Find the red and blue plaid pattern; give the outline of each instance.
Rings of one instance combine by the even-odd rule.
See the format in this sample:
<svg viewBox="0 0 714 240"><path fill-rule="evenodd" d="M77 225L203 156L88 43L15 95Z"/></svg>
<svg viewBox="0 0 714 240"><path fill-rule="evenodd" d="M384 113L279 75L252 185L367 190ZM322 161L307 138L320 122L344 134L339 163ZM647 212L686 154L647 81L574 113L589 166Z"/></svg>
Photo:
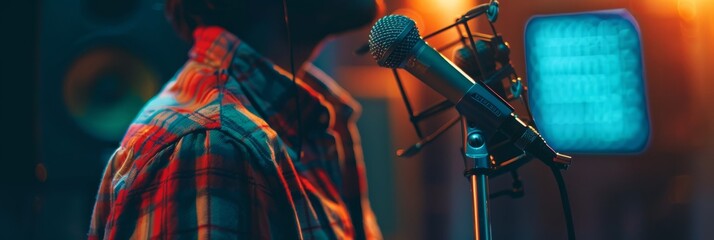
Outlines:
<svg viewBox="0 0 714 240"><path fill-rule="evenodd" d="M120 146L107 164L98 192L89 232L89 239L155 239L189 238L194 239L227 238L278 239L379 239L381 235L366 195L366 185L359 137L354 123L360 109L354 100L318 69L308 63L305 76L298 79L303 137L302 156L300 162L295 161L297 154L292 147L298 139L297 135L295 98L290 75L262 57L232 34L218 27L202 27L195 31L195 42L188 62L154 99L147 104L130 127Z"/></svg>

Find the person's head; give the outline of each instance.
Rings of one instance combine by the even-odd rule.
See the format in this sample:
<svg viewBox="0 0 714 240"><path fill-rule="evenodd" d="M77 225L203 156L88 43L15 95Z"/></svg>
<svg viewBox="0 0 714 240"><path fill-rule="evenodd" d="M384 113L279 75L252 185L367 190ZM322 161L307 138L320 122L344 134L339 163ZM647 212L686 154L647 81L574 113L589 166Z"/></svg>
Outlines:
<svg viewBox="0 0 714 240"><path fill-rule="evenodd" d="M197 27L203 25L214 25L223 27L239 36L244 31L267 28L263 31L284 31L284 29L268 29L284 22L283 7L283 1L287 1L292 34L297 40L304 38L323 38L328 35L352 29L363 26L373 21L377 14L380 0L166 0L166 16L183 38L191 40L193 30Z"/></svg>

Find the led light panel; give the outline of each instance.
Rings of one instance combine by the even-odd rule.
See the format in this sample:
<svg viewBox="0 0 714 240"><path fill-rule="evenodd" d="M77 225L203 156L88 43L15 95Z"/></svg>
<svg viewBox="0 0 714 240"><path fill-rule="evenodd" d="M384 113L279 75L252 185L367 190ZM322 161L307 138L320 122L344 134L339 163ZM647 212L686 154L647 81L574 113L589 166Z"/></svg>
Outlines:
<svg viewBox="0 0 714 240"><path fill-rule="evenodd" d="M625 9L569 14L537 16L530 19L526 26L525 37L526 62L529 87L528 95L531 109L540 132L552 147L558 151L577 153L635 153L644 150L649 141L650 129L647 107L639 29L635 20Z"/></svg>

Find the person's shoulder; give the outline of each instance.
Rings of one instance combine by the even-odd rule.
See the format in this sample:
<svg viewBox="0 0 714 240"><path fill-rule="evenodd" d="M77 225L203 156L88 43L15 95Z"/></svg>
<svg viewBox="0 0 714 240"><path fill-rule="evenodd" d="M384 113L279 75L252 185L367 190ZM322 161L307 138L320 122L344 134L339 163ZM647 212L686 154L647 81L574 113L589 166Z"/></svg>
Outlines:
<svg viewBox="0 0 714 240"><path fill-rule="evenodd" d="M149 144L153 150L157 145L160 147L169 143L190 132L221 128L221 95L214 91L215 87L210 86L210 82L215 80L216 76L210 73L216 71L207 66L189 60L163 87L161 91L148 101L139 112L129 127L122 141L122 147L132 147Z"/></svg>
<svg viewBox="0 0 714 240"><path fill-rule="evenodd" d="M168 144L153 154L147 156L143 162L140 158L136 167L146 171L163 171L167 174L179 174L191 172L209 170L211 175L238 176L242 174L269 176L277 176L275 155L265 151L271 148L264 143L260 143L248 138L238 138L231 132L220 129L205 129L188 133L178 138L172 143ZM163 168L170 165L178 167L172 168Z"/></svg>
<svg viewBox="0 0 714 240"><path fill-rule="evenodd" d="M246 109L239 104L226 104L217 102L194 110L178 107L158 107L145 110L130 126L121 145L125 148L133 149L135 153L150 153L155 154L173 144L202 134L208 136L207 140L223 140L221 141L207 141L211 144L229 140L236 146L243 147L258 157L270 158L277 143L277 134L264 120Z"/></svg>
<svg viewBox="0 0 714 240"><path fill-rule="evenodd" d="M277 135L264 119L251 111L247 100L227 90L221 75L220 69L193 61L189 61L164 87L162 91L149 101L141 111L130 126L122 143L123 147L136 149L135 152L155 152L191 133L202 132L216 130L233 138L240 139L253 149L257 149L261 155L270 156L277 138Z"/></svg>
<svg viewBox="0 0 714 240"><path fill-rule="evenodd" d="M187 133L179 138L171 145L163 150L168 152L177 159L189 159L212 158L226 160L257 160L252 146L245 141L236 137L229 132L224 131L220 129L206 129Z"/></svg>

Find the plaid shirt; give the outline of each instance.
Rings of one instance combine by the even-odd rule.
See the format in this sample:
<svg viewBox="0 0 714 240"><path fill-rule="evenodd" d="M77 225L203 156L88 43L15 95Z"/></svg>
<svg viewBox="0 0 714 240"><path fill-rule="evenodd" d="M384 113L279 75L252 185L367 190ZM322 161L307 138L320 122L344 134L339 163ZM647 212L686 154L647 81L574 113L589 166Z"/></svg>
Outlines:
<svg viewBox="0 0 714 240"><path fill-rule="evenodd" d="M262 57L232 34L218 27L203 27L196 30L194 46L190 53L190 59L161 92L147 104L130 127L120 146L108 162L97 196L88 239L174 238L327 239L375 239L381 236L366 195L366 185L360 145L355 120L359 107L355 101L322 72L309 63L306 67L306 76L298 79L303 137L302 156L298 163L293 146L298 139L294 91L290 75Z"/></svg>

